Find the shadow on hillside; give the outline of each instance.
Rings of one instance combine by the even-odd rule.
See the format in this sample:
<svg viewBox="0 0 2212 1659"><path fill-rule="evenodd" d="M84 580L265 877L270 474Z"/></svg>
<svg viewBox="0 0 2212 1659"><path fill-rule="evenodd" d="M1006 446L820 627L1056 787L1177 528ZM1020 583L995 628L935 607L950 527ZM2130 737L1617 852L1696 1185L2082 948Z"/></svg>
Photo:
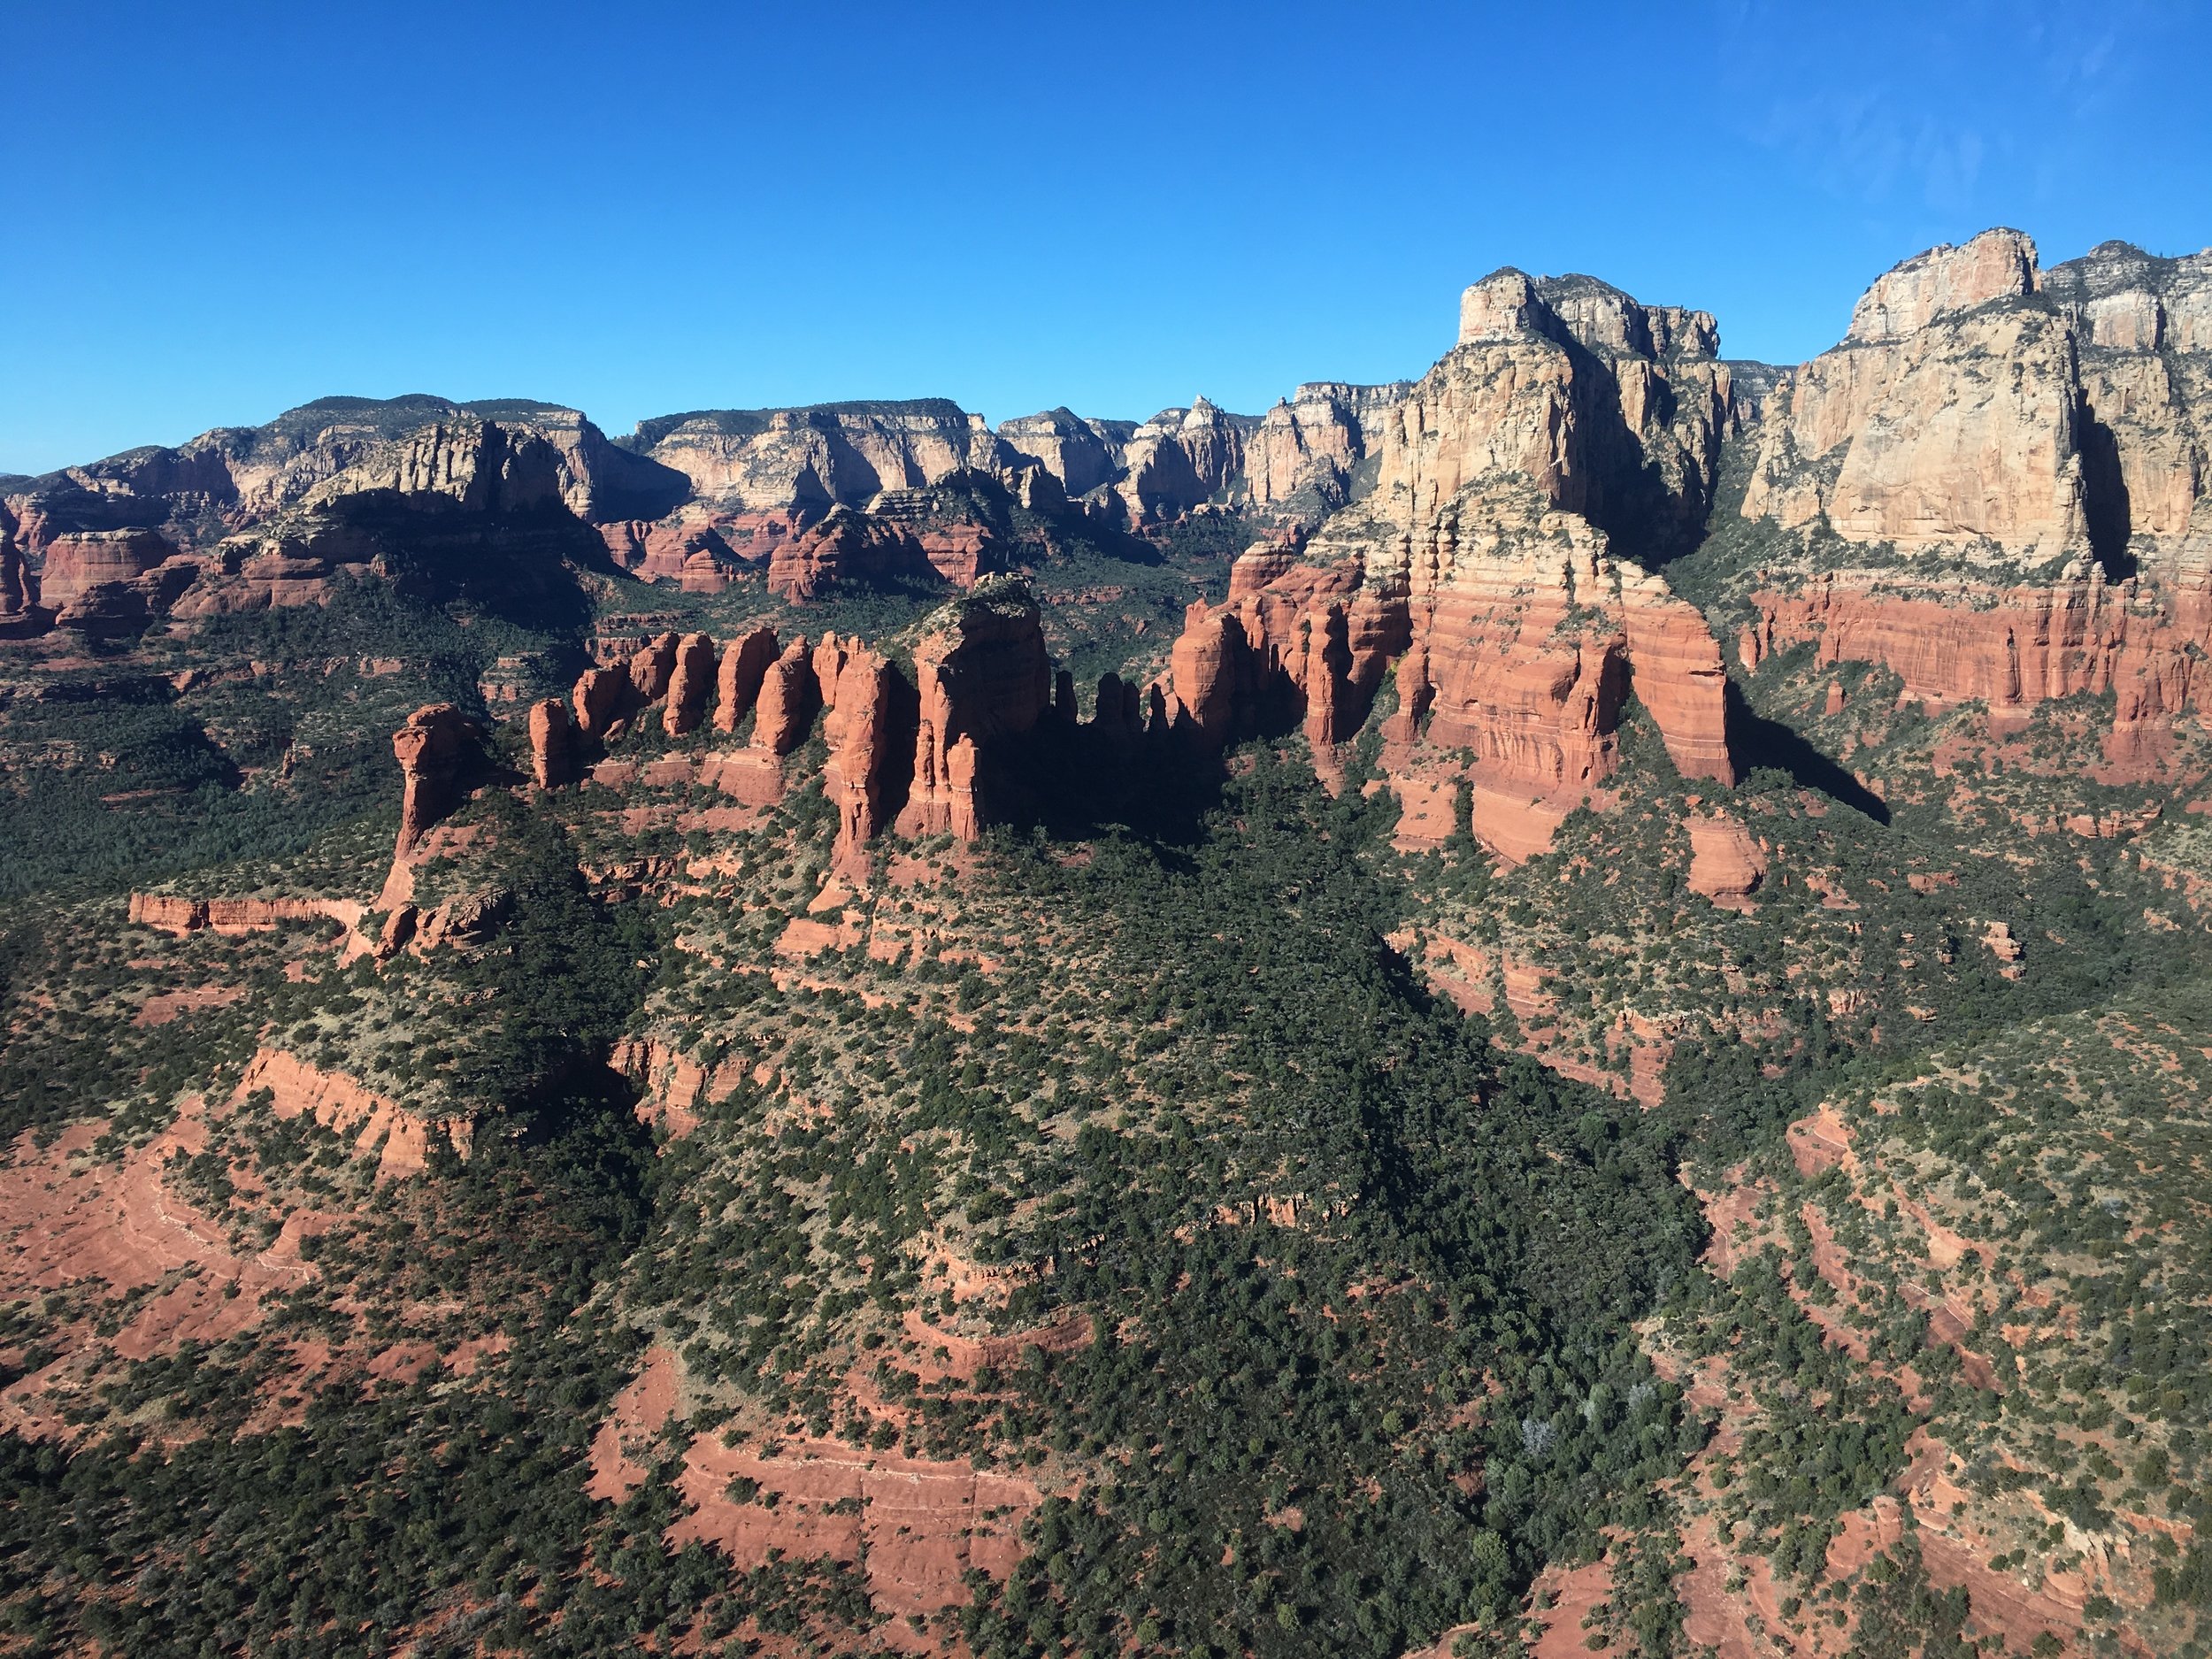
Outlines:
<svg viewBox="0 0 2212 1659"><path fill-rule="evenodd" d="M1836 760L1820 751L1801 733L1784 723L1760 716L1749 707L1732 681L1729 687L1729 726L1733 746L1748 768L1776 768L1787 773L1800 787L1815 790L1886 826L1891 822L1891 813L1885 802Z"/></svg>

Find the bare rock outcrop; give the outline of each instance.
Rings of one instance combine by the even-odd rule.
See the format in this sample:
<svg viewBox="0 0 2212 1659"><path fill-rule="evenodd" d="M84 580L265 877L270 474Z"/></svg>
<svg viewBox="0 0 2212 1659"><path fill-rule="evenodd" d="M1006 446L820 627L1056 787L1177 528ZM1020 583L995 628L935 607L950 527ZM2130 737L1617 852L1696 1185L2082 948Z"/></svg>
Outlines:
<svg viewBox="0 0 2212 1659"><path fill-rule="evenodd" d="M1959 248L1945 244L1906 260L1879 278L1855 304L1847 338L1860 342L1889 340L1916 333L1940 316L1970 310L1995 300L2021 298L2037 291L2039 276L2035 243L2022 233L2000 227L1981 233Z"/></svg>
<svg viewBox="0 0 2212 1659"><path fill-rule="evenodd" d="M823 701L806 638L796 636L765 671L759 693L752 746L777 757L786 756L803 742Z"/></svg>
<svg viewBox="0 0 2212 1659"><path fill-rule="evenodd" d="M681 737L698 728L707 716L710 698L716 688L717 654L713 640L703 633L686 634L676 644L663 716L664 729L670 737Z"/></svg>
<svg viewBox="0 0 2212 1659"><path fill-rule="evenodd" d="M992 432L983 419L943 398L826 404L772 410L695 411L642 421L627 444L634 450L687 476L696 497L718 518L749 512L800 511L815 518L836 507L859 508L884 490L927 487L963 472L976 472L1003 483L1018 497L1026 496L1025 475L1043 474L1043 465Z"/></svg>
<svg viewBox="0 0 2212 1659"><path fill-rule="evenodd" d="M1068 498L1081 497L1111 482L1121 469L1123 454L1133 428L1131 423L1090 419L1078 416L1063 407L1002 422L998 429L999 436L1024 454L1036 457L1058 481Z"/></svg>
<svg viewBox="0 0 2212 1659"><path fill-rule="evenodd" d="M1693 852L1687 881L1691 890L1724 908L1748 909L1748 899L1763 880L1767 867L1764 855L1744 825L1733 816L1723 813L1709 817L1693 814L1686 822Z"/></svg>
<svg viewBox="0 0 2212 1659"><path fill-rule="evenodd" d="M636 707L637 696L630 674L625 667L602 667L585 670L573 687L572 700L577 732L588 740L603 740L616 724L628 717Z"/></svg>
<svg viewBox="0 0 2212 1659"><path fill-rule="evenodd" d="M840 586L881 586L902 580L929 582L940 574L919 540L902 525L841 506L821 522L790 541L778 544L771 555L766 582L772 593L791 601L805 601Z"/></svg>
<svg viewBox="0 0 2212 1659"><path fill-rule="evenodd" d="M428 829L460 803L464 776L472 763L480 759L481 726L455 705L442 703L419 708L394 735L393 747L404 780L402 814L395 859L404 859Z"/></svg>
<svg viewBox="0 0 2212 1659"><path fill-rule="evenodd" d="M864 878L867 868L866 845L892 823L901 805L907 772L905 756L914 722L913 691L889 660L862 648L852 652L838 679L836 703L824 722L829 754L824 774L824 793L839 814L839 829L833 855L833 867L851 879Z"/></svg>
<svg viewBox="0 0 2212 1659"><path fill-rule="evenodd" d="M918 710L910 789L896 826L902 833L917 836L948 832L964 841L974 841L989 818L987 803L978 799L979 748L1032 733L1052 703L1053 677L1038 608L1025 584L1014 578L988 579L966 598L946 607L931 619L914 651Z"/></svg>
<svg viewBox="0 0 2212 1659"><path fill-rule="evenodd" d="M1899 673L1908 695L1939 707L1982 700L1998 727L2021 725L2037 703L2085 690L2117 699L2106 757L2122 770L2149 767L2172 718L2200 705L2203 652L2212 644L2212 472L2202 435L2212 404L2212 253L2164 260L2115 242L2048 271L2038 270L2032 242L1998 230L1904 263L1869 290L1842 344L1798 370L1765 419L1744 515L1799 535L1833 532L1817 573L1778 555L1752 601L1760 614L1743 660L1804 639L1818 640L1820 662L1872 661Z"/></svg>
<svg viewBox="0 0 2212 1659"><path fill-rule="evenodd" d="M755 709L769 667L778 659L778 639L772 628L764 626L749 631L729 645L721 657L718 675L713 724L718 732L733 733Z"/></svg>
<svg viewBox="0 0 2212 1659"><path fill-rule="evenodd" d="M550 789L575 782L579 774L577 747L579 733L566 703L558 698L546 698L532 704L526 719L534 780L540 787Z"/></svg>
<svg viewBox="0 0 2212 1659"><path fill-rule="evenodd" d="M627 663L628 678L638 702L648 704L660 701L667 695L675 670L679 637L671 632L654 636L634 652Z"/></svg>

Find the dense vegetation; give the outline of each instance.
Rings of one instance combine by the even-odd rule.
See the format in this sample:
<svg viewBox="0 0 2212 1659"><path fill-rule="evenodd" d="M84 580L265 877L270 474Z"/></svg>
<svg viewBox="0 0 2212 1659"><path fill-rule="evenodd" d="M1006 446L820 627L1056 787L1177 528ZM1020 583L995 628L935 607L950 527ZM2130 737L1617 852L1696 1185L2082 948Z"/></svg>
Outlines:
<svg viewBox="0 0 2212 1659"><path fill-rule="evenodd" d="M1829 1571L1939 1445L1998 1571L2043 1586L2143 1517L2144 1605L2090 1598L2082 1646L2109 1651L2128 1623L2183 1653L2212 1591L2205 1479L2207 983L2193 918L2167 879L2204 852L2193 823L2135 841L2009 834L2029 811L2138 803L2085 777L2093 709L2048 707L2022 742L2034 766L1939 796L1930 759L1972 716L1830 718L1809 661L1783 652L1743 681L1752 711L1850 761L1873 813L1798 754L1730 796L1770 865L1749 911L1718 910L1686 888L1688 786L1632 710L1617 804L1570 818L1551 854L1501 869L1462 831L1440 854L1399 856L1369 732L1333 795L1296 745L1250 745L1217 771L1071 747L1025 826L974 849L884 847L868 895L828 886L834 810L816 782L749 816L706 791L488 793L417 877L419 903L483 899L483 934L383 963L340 961L330 924L172 941L122 923L124 886L369 897L391 846L390 729L418 703L538 694L573 672L581 576L517 606L480 603L457 543L400 584L349 584L331 607L211 620L188 645L65 668L7 703L0 969L0 1123L27 1181L58 1188L158 1154L164 1189L211 1219L234 1259L123 1288L64 1272L0 1308L0 1382L39 1373L53 1417L0 1433L0 1647L23 1653L853 1651L887 1640L863 1557L732 1562L710 1543L667 1544L698 1445L772 1461L801 1445L980 1471L1033 1494L1010 1576L977 1571L926 1635L997 1654L1400 1655L1460 1626L1460 1653L1509 1653L1570 1567L1601 1563L1610 1590L1586 1628L1644 1659L1687 1652L1682 1586L1701 1549L1770 1587L1789 1632L1842 1632L1863 1659L1964 1659L1978 1631L1926 1529L1901 1524L1845 1578ZM1052 526L998 502L1079 673L1135 664L1219 566L1225 522L1195 518L1155 546ZM257 1049L289 1055L474 1137L409 1181L378 1181L373 1148L242 1084ZM602 595L609 634L756 618L910 641L934 587L781 608L751 579L718 595ZM683 1402L626 1497L586 1492L603 1419L650 1351L681 1371ZM234 1333L141 1343L142 1319L196 1293L249 1303ZM1557 1070L1625 1083L1643 1031L1667 1044L1663 1090L1644 1104ZM1722 545L1680 584L1723 606L1755 551ZM294 1216L301 1274L248 1289L237 1263L282 1258ZM748 1476L721 1495L749 1523L782 1496ZM1894 710L1894 687L1854 670L1852 706ZM1790 1136L1817 1109L1851 1156ZM647 722L617 749L643 758L672 746ZM833 932L835 943L785 950L794 924Z"/></svg>

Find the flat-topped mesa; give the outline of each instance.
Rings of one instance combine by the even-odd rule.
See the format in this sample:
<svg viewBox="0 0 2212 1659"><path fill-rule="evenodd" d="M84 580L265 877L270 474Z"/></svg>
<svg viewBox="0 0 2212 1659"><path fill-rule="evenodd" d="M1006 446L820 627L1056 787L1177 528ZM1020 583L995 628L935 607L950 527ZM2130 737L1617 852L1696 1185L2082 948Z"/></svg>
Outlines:
<svg viewBox="0 0 2212 1659"><path fill-rule="evenodd" d="M1957 248L1945 243L1903 262L1877 280L1855 304L1847 340L1862 342L1893 340L1918 331L1943 315L1968 311L1997 300L2022 298L2036 292L2039 285L2037 250L2032 239L2020 232L2001 227L1985 231Z"/></svg>
<svg viewBox="0 0 2212 1659"><path fill-rule="evenodd" d="M825 721L825 738L829 752L823 777L825 796L839 812L839 829L832 857L833 867L850 879L864 879L868 868L867 844L892 824L903 803L909 776L906 757L915 721L915 694L894 664L871 649L856 649L845 659L835 688L835 702Z"/></svg>
<svg viewBox="0 0 2212 1659"><path fill-rule="evenodd" d="M480 760L482 729L479 723L451 703L439 703L419 708L393 736L393 748L403 776L402 818L395 855L396 860L404 859L431 826L452 811L463 796L463 776L472 763Z"/></svg>
<svg viewBox="0 0 2212 1659"><path fill-rule="evenodd" d="M976 840L989 819L988 802L979 798L980 751L996 741L1028 735L1053 704L1054 680L1037 604L1025 584L1015 578L991 578L930 618L914 652L918 700L918 725L910 788L896 825L900 833L918 836L949 832L962 841Z"/></svg>
<svg viewBox="0 0 2212 1659"><path fill-rule="evenodd" d="M759 512L800 512L811 518L838 506L859 507L885 489L920 488L967 472L995 480L1018 500L1043 499L1035 488L1046 467L990 430L982 418L941 398L822 404L782 409L703 411L641 421L626 446L687 475L698 501L718 519Z"/></svg>

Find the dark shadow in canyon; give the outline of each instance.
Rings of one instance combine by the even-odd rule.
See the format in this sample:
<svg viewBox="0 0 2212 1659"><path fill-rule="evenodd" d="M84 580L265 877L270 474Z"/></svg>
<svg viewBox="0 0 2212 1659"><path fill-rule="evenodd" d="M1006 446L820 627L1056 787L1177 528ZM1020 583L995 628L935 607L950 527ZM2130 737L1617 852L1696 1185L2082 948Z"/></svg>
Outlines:
<svg viewBox="0 0 2212 1659"><path fill-rule="evenodd" d="M1732 681L1729 684L1727 719L1732 748L1747 769L1771 768L1785 772L1801 787L1815 790L1886 826L1892 821L1887 804L1835 759L1823 753L1793 727L1754 712Z"/></svg>

